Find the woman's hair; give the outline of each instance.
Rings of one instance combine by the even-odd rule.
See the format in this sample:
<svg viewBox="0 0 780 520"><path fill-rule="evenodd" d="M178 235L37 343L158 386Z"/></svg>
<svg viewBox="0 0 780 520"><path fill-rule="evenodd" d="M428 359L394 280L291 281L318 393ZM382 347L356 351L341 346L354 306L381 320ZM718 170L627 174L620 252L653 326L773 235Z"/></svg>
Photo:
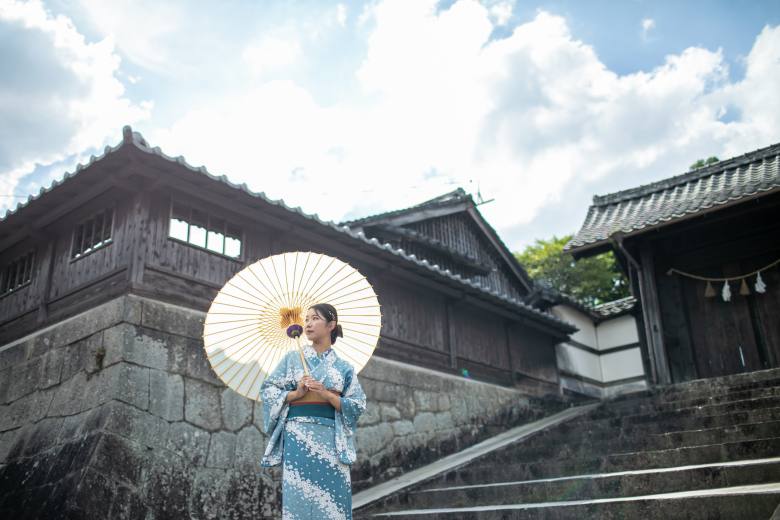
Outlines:
<svg viewBox="0 0 780 520"><path fill-rule="evenodd" d="M338 315L334 306L326 303L320 303L310 306L310 309L314 309L316 313L325 319L328 324L332 321L336 321L336 327L331 332L331 344L336 344L336 337L343 337L343 333L341 325L338 322Z"/></svg>

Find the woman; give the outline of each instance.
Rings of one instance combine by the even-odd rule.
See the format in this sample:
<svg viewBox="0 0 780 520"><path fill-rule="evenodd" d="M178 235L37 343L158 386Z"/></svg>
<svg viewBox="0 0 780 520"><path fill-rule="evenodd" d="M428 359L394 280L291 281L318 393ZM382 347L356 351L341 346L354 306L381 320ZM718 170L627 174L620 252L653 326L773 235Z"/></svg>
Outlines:
<svg viewBox="0 0 780 520"><path fill-rule="evenodd" d="M358 419L365 409L365 396L352 366L338 356L332 348L338 337L343 337L336 310L332 305L321 303L308 308L305 320L305 333L311 344L302 348L311 375L305 375L299 351L290 351L262 384L263 418L264 429L270 436L261 464L265 466L283 465L283 519L351 519L352 502L350 468L356 457L354 437Z"/></svg>

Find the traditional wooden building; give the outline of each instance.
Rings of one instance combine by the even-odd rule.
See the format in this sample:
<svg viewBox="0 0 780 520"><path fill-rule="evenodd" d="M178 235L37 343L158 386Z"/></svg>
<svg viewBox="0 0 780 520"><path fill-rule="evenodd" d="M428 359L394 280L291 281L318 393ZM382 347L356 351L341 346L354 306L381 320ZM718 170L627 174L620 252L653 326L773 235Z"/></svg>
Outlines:
<svg viewBox="0 0 780 520"><path fill-rule="evenodd" d="M386 214L343 225L327 222L229 181L150 147L141 135L125 127L122 142L54 184L8 213L0 224L0 345L122 294L133 293L205 311L218 290L232 275L259 258L286 251L310 250L336 256L359 268L376 288L385 317L377 355L444 371L469 374L473 377L500 383L526 385L540 392L558 392L554 345L567 339L575 327L524 302L532 282L480 214L471 198L461 190L408 210Z"/></svg>
<svg viewBox="0 0 780 520"><path fill-rule="evenodd" d="M646 368L655 383L662 384L763 369L780 366L780 143L650 184L594 198L582 228L565 248L577 258L612 250L631 279L631 287L641 304L640 331Z"/></svg>
<svg viewBox="0 0 780 520"><path fill-rule="evenodd" d="M351 229L433 264L456 276L480 287L484 290L530 307L526 302L535 289L534 283L488 222L482 217L473 198L461 188L408 208L388 212L343 223ZM520 382L525 385L551 389L553 381L558 384L554 346L549 343L541 329L535 328L529 321L524 328L518 323L510 323L489 311L465 307L456 300L448 299L442 307L449 332L449 341L455 338L465 347L458 351L430 353L430 363L441 366L465 368L471 373L486 375L491 371L493 379ZM499 344L507 345L503 352L487 347ZM495 367L504 367L505 375L495 372ZM451 328L457 322L459 329Z"/></svg>

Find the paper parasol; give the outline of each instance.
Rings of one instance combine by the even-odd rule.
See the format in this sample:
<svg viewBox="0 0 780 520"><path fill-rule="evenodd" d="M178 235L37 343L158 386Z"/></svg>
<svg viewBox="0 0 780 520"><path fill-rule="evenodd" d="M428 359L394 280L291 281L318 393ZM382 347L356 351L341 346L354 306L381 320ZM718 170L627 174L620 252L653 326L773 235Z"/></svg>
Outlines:
<svg viewBox="0 0 780 520"><path fill-rule="evenodd" d="M292 252L266 257L245 268L228 281L213 300L205 321L203 339L207 356L215 372L228 387L253 400L260 400L260 385L288 351L300 349L300 338L294 338L295 331L302 331L304 317L310 305L327 302L336 308L344 336L333 345L334 350L358 372L366 365L378 341L381 325L380 307L375 292L364 276L348 264L334 257L310 252Z"/></svg>

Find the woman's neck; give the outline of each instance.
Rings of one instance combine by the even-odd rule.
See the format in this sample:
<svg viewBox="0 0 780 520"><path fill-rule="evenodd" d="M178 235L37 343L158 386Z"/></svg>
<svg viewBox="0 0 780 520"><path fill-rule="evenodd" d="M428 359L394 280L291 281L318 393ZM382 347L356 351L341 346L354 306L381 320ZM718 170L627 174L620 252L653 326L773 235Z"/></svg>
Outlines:
<svg viewBox="0 0 780 520"><path fill-rule="evenodd" d="M332 344L329 340L329 338L321 340L320 342L312 342L312 346L318 354L319 354L331 348Z"/></svg>

